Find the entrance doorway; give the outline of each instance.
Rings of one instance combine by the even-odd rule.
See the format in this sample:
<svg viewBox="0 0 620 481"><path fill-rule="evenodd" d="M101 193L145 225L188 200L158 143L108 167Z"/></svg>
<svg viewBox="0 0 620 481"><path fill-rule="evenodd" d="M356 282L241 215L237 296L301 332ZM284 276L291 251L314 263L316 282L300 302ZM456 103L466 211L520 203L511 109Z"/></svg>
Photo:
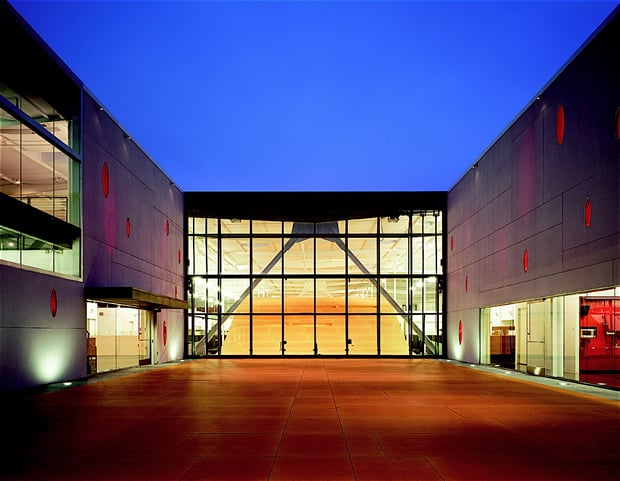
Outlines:
<svg viewBox="0 0 620 481"><path fill-rule="evenodd" d="M91 302L87 302L87 358L88 374L147 364L151 364L151 344L153 315L151 311L121 306Z"/></svg>

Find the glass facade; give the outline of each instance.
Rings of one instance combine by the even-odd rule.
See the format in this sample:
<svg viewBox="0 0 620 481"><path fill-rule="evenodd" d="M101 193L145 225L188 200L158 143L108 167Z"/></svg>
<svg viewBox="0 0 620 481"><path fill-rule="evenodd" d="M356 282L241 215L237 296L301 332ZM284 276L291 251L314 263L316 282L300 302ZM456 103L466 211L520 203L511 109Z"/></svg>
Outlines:
<svg viewBox="0 0 620 481"><path fill-rule="evenodd" d="M43 99L37 96L28 97L20 95L0 82L0 194L15 199L64 223L81 228L80 160L79 110L68 119L60 114ZM24 267L28 267L75 277L80 277L80 257L81 243L78 235L69 243L60 244L51 238L46 238L44 232L36 236L27 230L8 223L0 226L0 260Z"/></svg>
<svg viewBox="0 0 620 481"><path fill-rule="evenodd" d="M565 295L513 304L483 308L481 312L481 363L512 369L534 375L540 375L577 380L589 383L620 388L620 286L605 290Z"/></svg>
<svg viewBox="0 0 620 481"><path fill-rule="evenodd" d="M223 355L412 355L441 356L443 351L443 271L442 267L443 219L441 211L430 210L392 217L375 217L327 222L269 221L188 217L188 356Z"/></svg>

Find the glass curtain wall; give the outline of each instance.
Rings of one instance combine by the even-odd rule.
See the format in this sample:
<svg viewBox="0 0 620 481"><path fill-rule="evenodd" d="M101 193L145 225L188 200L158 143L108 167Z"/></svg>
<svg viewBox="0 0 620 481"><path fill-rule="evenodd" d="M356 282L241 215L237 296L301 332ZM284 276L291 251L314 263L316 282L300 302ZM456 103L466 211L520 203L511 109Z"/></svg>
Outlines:
<svg viewBox="0 0 620 481"><path fill-rule="evenodd" d="M570 379L595 384L620 388L620 286L605 290L571 294L507 305L489 307L481 309L481 363L508 368L531 374Z"/></svg>
<svg viewBox="0 0 620 481"><path fill-rule="evenodd" d="M188 297L189 301L187 349L190 356L226 355L400 355L441 356L443 351L443 330L442 211L422 211L390 218L384 217L313 223L189 217L188 222Z"/></svg>
<svg viewBox="0 0 620 481"><path fill-rule="evenodd" d="M81 149L77 129L78 120L64 118L41 98L36 103L25 96L18 95L0 82L0 194L9 196L74 226L81 227L80 163L75 154ZM80 276L80 240L76 239L71 246L56 245L44 239L39 239L0 225L0 260L6 261L20 265L76 277Z"/></svg>

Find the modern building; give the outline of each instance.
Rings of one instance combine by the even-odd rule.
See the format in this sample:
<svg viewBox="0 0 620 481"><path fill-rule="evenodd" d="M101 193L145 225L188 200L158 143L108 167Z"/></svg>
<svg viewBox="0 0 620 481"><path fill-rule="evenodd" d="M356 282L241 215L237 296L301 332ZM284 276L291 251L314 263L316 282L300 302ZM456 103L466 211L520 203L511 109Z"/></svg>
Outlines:
<svg viewBox="0 0 620 481"><path fill-rule="evenodd" d="M620 387L620 64L620 7L615 10L586 43L448 192L182 192L12 7L0 1L0 40L19 47L6 51L0 76L0 392L86 377L91 373L195 357L246 356L370 356L435 357L470 363L496 365L529 373Z"/></svg>

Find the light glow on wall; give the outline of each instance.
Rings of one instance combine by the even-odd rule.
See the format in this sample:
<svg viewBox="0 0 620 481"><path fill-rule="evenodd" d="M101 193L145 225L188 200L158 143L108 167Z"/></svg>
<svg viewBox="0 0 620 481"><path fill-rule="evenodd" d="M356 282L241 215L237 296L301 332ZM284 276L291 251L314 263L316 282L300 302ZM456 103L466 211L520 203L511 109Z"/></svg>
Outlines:
<svg viewBox="0 0 620 481"><path fill-rule="evenodd" d="M60 381L65 377L68 369L72 360L67 354L75 351L75 347L69 335L63 335L56 330L49 329L40 334L32 341L32 348L28 350L31 354L31 364L33 371L33 377L38 383L45 384Z"/></svg>

